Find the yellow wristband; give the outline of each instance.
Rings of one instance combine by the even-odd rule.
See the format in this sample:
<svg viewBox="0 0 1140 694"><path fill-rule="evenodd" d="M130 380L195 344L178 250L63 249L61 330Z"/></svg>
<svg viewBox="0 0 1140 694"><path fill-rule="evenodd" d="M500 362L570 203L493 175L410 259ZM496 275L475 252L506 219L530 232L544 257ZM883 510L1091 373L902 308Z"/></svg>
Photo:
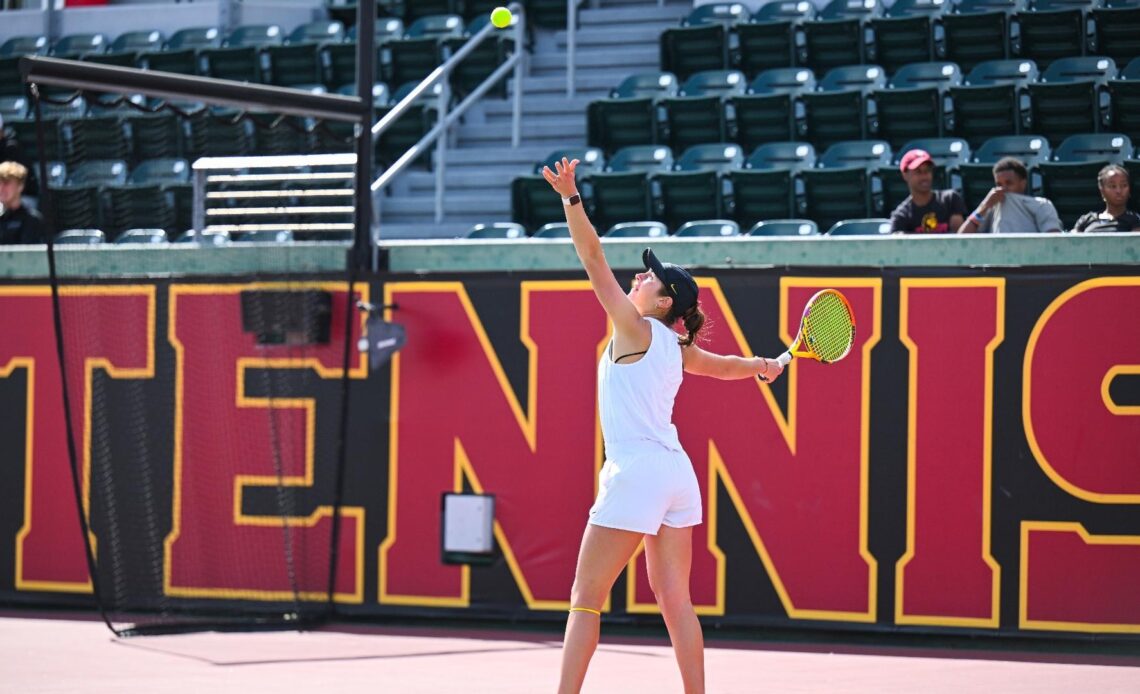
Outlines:
<svg viewBox="0 0 1140 694"><path fill-rule="evenodd" d="M582 607L571 607L569 610L570 613L577 612L584 612L596 615L600 617L602 613L598 610L590 608Z"/></svg>

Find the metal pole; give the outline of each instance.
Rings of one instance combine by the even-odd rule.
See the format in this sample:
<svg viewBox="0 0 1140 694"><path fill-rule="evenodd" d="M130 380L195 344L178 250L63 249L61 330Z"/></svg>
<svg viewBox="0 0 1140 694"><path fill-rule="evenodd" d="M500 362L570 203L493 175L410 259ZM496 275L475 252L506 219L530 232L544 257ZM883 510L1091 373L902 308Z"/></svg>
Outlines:
<svg viewBox="0 0 1140 694"><path fill-rule="evenodd" d="M446 166L445 162L447 134L446 130L437 140L435 157L436 173L435 198L435 220L437 224L443 221L443 202L445 191L445 174ZM449 80L442 80L439 99L438 116L441 122L448 122L448 107L451 93Z"/></svg>
<svg viewBox="0 0 1140 694"><path fill-rule="evenodd" d="M203 169L195 169L193 172L193 197L192 220L192 227L197 234L201 234L205 227L205 204L206 198L205 193L207 172Z"/></svg>
<svg viewBox="0 0 1140 694"><path fill-rule="evenodd" d="M357 94L362 103L361 116L355 128L356 159L355 176L356 203L354 217L355 230L352 262L359 268L367 267L370 263L369 251L373 240L372 221L372 167L374 147L371 126L374 120L374 109L372 96L376 61L375 35L376 3L372 0L360 0L357 9Z"/></svg>
<svg viewBox="0 0 1140 694"><path fill-rule="evenodd" d="M525 24L527 20L524 10L520 4L516 3L511 6L518 18L515 28L514 35L515 46L514 51L516 59L515 63L513 83L512 141L512 148L520 147L521 137L522 86L523 76L523 58L526 54L524 49L525 43Z"/></svg>
<svg viewBox="0 0 1140 694"><path fill-rule="evenodd" d="M567 0L567 81L566 94L568 99L573 98L575 93L575 63L576 41L576 4L577 0Z"/></svg>

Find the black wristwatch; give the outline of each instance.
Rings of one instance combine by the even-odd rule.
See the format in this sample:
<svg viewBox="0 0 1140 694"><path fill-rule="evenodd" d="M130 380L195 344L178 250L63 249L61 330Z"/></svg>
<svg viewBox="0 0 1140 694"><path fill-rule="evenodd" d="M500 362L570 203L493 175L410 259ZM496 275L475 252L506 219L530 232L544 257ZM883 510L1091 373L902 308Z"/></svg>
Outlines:
<svg viewBox="0 0 1140 694"><path fill-rule="evenodd" d="M568 197L562 197L563 204L568 207L582 203L581 202L581 198L579 194L576 193Z"/></svg>

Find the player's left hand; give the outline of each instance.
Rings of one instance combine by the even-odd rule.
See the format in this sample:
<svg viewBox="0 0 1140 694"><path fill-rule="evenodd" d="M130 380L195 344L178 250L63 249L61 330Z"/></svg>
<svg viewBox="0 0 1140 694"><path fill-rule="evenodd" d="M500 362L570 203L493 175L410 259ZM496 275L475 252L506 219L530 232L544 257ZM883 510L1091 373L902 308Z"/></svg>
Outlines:
<svg viewBox="0 0 1140 694"><path fill-rule="evenodd" d="M542 175L561 196L568 197L577 193L575 178L575 170L580 160L576 159L570 161L564 156L561 161L555 161L556 173L547 166L543 166Z"/></svg>

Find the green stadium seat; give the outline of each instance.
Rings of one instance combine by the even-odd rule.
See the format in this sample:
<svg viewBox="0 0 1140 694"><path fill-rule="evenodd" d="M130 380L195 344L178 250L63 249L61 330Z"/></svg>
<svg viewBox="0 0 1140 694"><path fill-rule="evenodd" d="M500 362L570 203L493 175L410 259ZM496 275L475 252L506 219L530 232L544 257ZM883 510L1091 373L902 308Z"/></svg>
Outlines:
<svg viewBox="0 0 1140 694"><path fill-rule="evenodd" d="M1033 0L1031 6L1012 15L1010 48L1011 56L1032 59L1044 70L1056 59L1083 55L1089 42L1093 39L1092 22L1086 20L1086 12L1092 8L1095 0Z"/></svg>
<svg viewBox="0 0 1140 694"><path fill-rule="evenodd" d="M1040 195L1050 200L1056 209L1062 224L1062 230L1071 229L1079 217L1090 211L1104 209L1104 203L1097 185L1097 175L1102 168L1109 163L1107 159L1098 161L1051 161L1039 163L1031 173Z"/></svg>
<svg viewBox="0 0 1140 694"><path fill-rule="evenodd" d="M384 77L390 84L402 84L413 81L419 82L434 70L443 60L442 40L449 38L462 36L464 29L462 17L457 14L423 16L412 23L403 39L388 42L383 47L388 62L384 66Z"/></svg>
<svg viewBox="0 0 1140 694"><path fill-rule="evenodd" d="M416 0L406 3L406 8L402 16L409 22L413 23L422 18L440 15L460 14L462 10L462 0Z"/></svg>
<svg viewBox="0 0 1140 694"><path fill-rule="evenodd" d="M518 239L527 237L526 229L522 224L514 222L477 223L466 233L465 238L472 239Z"/></svg>
<svg viewBox="0 0 1140 694"><path fill-rule="evenodd" d="M179 235L173 242L177 244L192 244L202 246L222 246L227 245L230 241L230 234L226 231L218 231L200 232L190 229Z"/></svg>
<svg viewBox="0 0 1140 694"><path fill-rule="evenodd" d="M100 229L94 228L70 228L58 233L55 237L53 242L57 245L98 245L104 243L104 234Z"/></svg>
<svg viewBox="0 0 1140 694"><path fill-rule="evenodd" d="M106 53L109 43L106 36L100 33L79 33L62 36L51 48L50 55L59 58L76 59L89 54Z"/></svg>
<svg viewBox="0 0 1140 694"><path fill-rule="evenodd" d="M604 236L611 238L652 237L663 237L668 235L668 230L663 222L655 221L629 221L615 224L611 226Z"/></svg>
<svg viewBox="0 0 1140 694"><path fill-rule="evenodd" d="M308 85L323 82L323 76L319 55L319 44L309 43L300 43L266 47L259 54L259 71L267 83L282 86Z"/></svg>
<svg viewBox="0 0 1140 694"><path fill-rule="evenodd" d="M1140 3L1135 0L1105 0L1103 7L1094 7L1089 14L1095 27L1093 39L1088 47L1088 54L1108 56L1120 64L1124 64L1140 55Z"/></svg>
<svg viewBox="0 0 1140 694"><path fill-rule="evenodd" d="M126 184L128 172L127 162L120 160L87 160L71 168L67 184L79 186L86 185L105 186Z"/></svg>
<svg viewBox="0 0 1140 694"><path fill-rule="evenodd" d="M142 161L131 172L128 178L128 183L137 185L185 183L190 181L191 170L189 164L185 159L177 158L156 158Z"/></svg>
<svg viewBox="0 0 1140 694"><path fill-rule="evenodd" d="M883 6L880 0L832 0L818 12L815 20L802 23L803 45L799 46L797 64L811 68L817 74L822 74L834 68L864 63L866 56L866 37L864 29L865 23L883 15Z"/></svg>
<svg viewBox="0 0 1140 694"><path fill-rule="evenodd" d="M357 45L353 41L339 44L326 44L318 48L318 58L322 81L328 88L339 92L340 89L351 85L355 88L357 62L356 55ZM383 73L381 55L387 51L383 45L378 45L376 62L374 66L374 75L377 80L383 81Z"/></svg>
<svg viewBox="0 0 1140 694"><path fill-rule="evenodd" d="M661 98L656 101L662 125L661 140L675 151L681 151L696 144L725 141L726 137L723 102L726 97L743 94L747 86L743 73L736 71L714 70L693 74L683 85L678 96Z"/></svg>
<svg viewBox="0 0 1140 694"><path fill-rule="evenodd" d="M986 61L1003 60L1009 58L1008 34L1010 15L1025 8L1025 0L961 0L954 7L954 11L943 15L938 21L944 33L941 53L935 59L957 63L967 74L976 66Z"/></svg>
<svg viewBox="0 0 1140 694"><path fill-rule="evenodd" d="M20 56L0 57L0 96L23 96L28 93L20 75L19 66Z"/></svg>
<svg viewBox="0 0 1140 694"><path fill-rule="evenodd" d="M837 142L827 148L818 161L818 166L822 168L842 168L854 166L860 166L866 168L876 168L880 166L887 165L892 161L892 149L887 141L877 140L855 140Z"/></svg>
<svg viewBox="0 0 1140 694"><path fill-rule="evenodd" d="M284 34L279 26L274 24L252 24L237 26L225 39L224 46L235 47L262 47L280 45L284 42Z"/></svg>
<svg viewBox="0 0 1140 694"><path fill-rule="evenodd" d="M605 229L620 222L652 219L654 215L649 178L649 174L666 172L672 169L674 161L670 147L649 145L626 147L614 154L610 159L604 172L592 175L582 180L584 195L588 198L597 229Z"/></svg>
<svg viewBox="0 0 1140 694"><path fill-rule="evenodd" d="M869 218L865 219L851 219L838 221L825 232L829 236L879 236L891 234L891 223L889 219L883 218Z"/></svg>
<svg viewBox="0 0 1140 694"><path fill-rule="evenodd" d="M1133 155L1133 142L1127 135L1116 133L1099 133L1097 134L1079 134L1068 137L1053 150L1051 160L1062 163L1101 162L1119 164Z"/></svg>
<svg viewBox="0 0 1140 694"><path fill-rule="evenodd" d="M984 62L973 68L967 76L964 85L949 88L949 95L952 105L952 115L948 120L945 134L964 138L975 148L989 138L1027 132L1031 126L1031 112L1028 95L1023 89L1037 80L1038 70L1031 60L997 60Z"/></svg>
<svg viewBox="0 0 1140 694"><path fill-rule="evenodd" d="M629 146L655 144L660 140L655 100L650 97L594 100L587 107L587 141L589 145L601 148L609 155Z"/></svg>
<svg viewBox="0 0 1140 694"><path fill-rule="evenodd" d="M794 67L797 56L797 41L802 41L801 25L815 17L814 5L803 0L773 0L764 4L753 14L751 22L738 23L734 26L735 42L735 50L730 49L730 66L743 72L750 77L754 77L766 70Z"/></svg>
<svg viewBox="0 0 1140 694"><path fill-rule="evenodd" d="M292 230L268 230L266 231L255 231L242 233L235 241L241 242L268 244L292 244L294 239Z"/></svg>
<svg viewBox="0 0 1140 694"><path fill-rule="evenodd" d="M61 120L59 124L61 138L65 154L64 158L69 166L74 166L81 161L93 159L110 160L127 160L130 156L130 147L126 131L122 121L118 116L86 116L88 117Z"/></svg>
<svg viewBox="0 0 1140 694"><path fill-rule="evenodd" d="M346 32L343 22L332 20L321 20L303 24L295 28L285 39L285 45L336 43L344 41Z"/></svg>
<svg viewBox="0 0 1140 694"><path fill-rule="evenodd" d="M378 108L389 105L391 98L387 84L380 82L373 83L372 94L373 105ZM349 96L356 96L357 92L357 88L355 84L347 84L337 88L336 93Z"/></svg>
<svg viewBox="0 0 1140 694"><path fill-rule="evenodd" d="M549 167L554 171L555 163L565 158L570 161L578 158L579 162L575 173L579 177L589 176L594 173L603 171L606 165L605 153L599 148L595 147L574 147L554 150L541 161L534 166L534 174L541 174L543 167Z"/></svg>
<svg viewBox="0 0 1140 694"><path fill-rule="evenodd" d="M36 55L40 56L47 55L50 45L46 36L38 35L22 35L11 37L0 44L0 58L18 57L26 55Z"/></svg>
<svg viewBox="0 0 1140 694"><path fill-rule="evenodd" d="M1140 142L1140 57L1135 57L1120 72L1118 78L1109 80L1105 85L1111 102L1110 122L1106 129L1115 132L1123 133Z"/></svg>
<svg viewBox="0 0 1140 694"><path fill-rule="evenodd" d="M548 182L540 175L526 175L513 178L511 185L511 218L513 222L520 224L529 232L535 232L545 225L563 222L565 218L564 208L559 196L553 193Z"/></svg>
<svg viewBox="0 0 1140 694"><path fill-rule="evenodd" d="M752 227L760 220L791 217L794 209L793 188L794 173L800 169L815 167L815 150L810 144L799 142L778 142L761 145L748 158L743 169L729 170L723 177L725 213L744 227Z"/></svg>
<svg viewBox="0 0 1140 694"><path fill-rule="evenodd" d="M871 91L867 97L868 135L887 140L894 148L912 139L940 137L944 133L948 116L947 90L962 83L962 74L956 64L943 62L925 62L906 65L891 78L888 88Z"/></svg>
<svg viewBox="0 0 1140 694"><path fill-rule="evenodd" d="M684 223L676 232L677 237L699 237L720 238L740 236L740 227L735 221L723 219L712 219L710 220L695 220Z"/></svg>
<svg viewBox="0 0 1140 694"><path fill-rule="evenodd" d="M222 46L223 36L217 27L189 27L175 32L166 43L165 50L170 51L194 50L210 48L217 48Z"/></svg>
<svg viewBox="0 0 1140 694"><path fill-rule="evenodd" d="M729 2L724 3L712 3L696 7L682 22L681 26L667 29L660 35L661 64L663 69L672 72L683 80L699 72L725 69L729 63L729 32L736 24L749 21L750 13L742 3Z"/></svg>
<svg viewBox="0 0 1140 694"><path fill-rule="evenodd" d="M727 139L738 143L748 151L767 142L792 140L799 134L802 106L798 100L799 95L814 90L816 85L814 74L807 68L776 68L762 71L749 86L746 94L728 96L724 102Z"/></svg>
<svg viewBox="0 0 1140 694"><path fill-rule="evenodd" d="M886 87L886 75L881 67L874 65L853 65L835 68L829 71L819 84L819 91L802 94L799 98L804 114L798 139L809 141L818 149L824 149L837 141L861 139L867 135L866 98L868 92Z"/></svg>
<svg viewBox="0 0 1140 694"><path fill-rule="evenodd" d="M204 156L239 156L253 153L255 141L252 123L241 117L240 113L232 109L199 109L188 118L188 134L185 144L187 158L194 159Z"/></svg>
<svg viewBox="0 0 1140 694"><path fill-rule="evenodd" d="M167 40L163 32L156 29L155 30L129 31L119 35L111 44L109 48L109 54L129 54L133 56L137 54L161 51Z"/></svg>
<svg viewBox="0 0 1140 694"><path fill-rule="evenodd" d="M1102 130L1109 124L1109 95L1105 87L1108 80L1117 74L1116 66L1112 58L1088 56L1061 58L1053 61L1041 76L1039 82L1027 85L1031 110L1030 120L1033 131L1046 136L1054 146L1070 135Z"/></svg>
<svg viewBox="0 0 1140 694"><path fill-rule="evenodd" d="M881 182L876 174L861 165L857 167L805 169L798 171L794 180L796 214L791 216L813 219L822 228L829 228L840 220L872 217L884 214Z"/></svg>
<svg viewBox="0 0 1140 694"><path fill-rule="evenodd" d="M723 215L723 206L720 175L730 170L742 168L744 161L743 149L733 143L712 143L688 147L677 160L674 171L651 174L651 194L656 206L655 217L664 221L669 228L676 230L689 221L697 219L717 219Z"/></svg>
<svg viewBox="0 0 1140 694"><path fill-rule="evenodd" d="M873 18L867 22L872 39L868 45L867 61L882 66L892 75L907 64L928 62L934 59L936 47L942 48L942 24L937 21L948 9L950 3L940 0L897 0L885 11L885 16Z"/></svg>
<svg viewBox="0 0 1140 694"><path fill-rule="evenodd" d="M119 244L164 244L168 243L168 237L165 229L155 228L133 228L125 230L114 239L114 243Z"/></svg>
<svg viewBox="0 0 1140 694"><path fill-rule="evenodd" d="M29 115L29 103L28 98L22 95L6 95L0 97L0 119L6 120L19 119L23 119Z"/></svg>
<svg viewBox="0 0 1140 694"><path fill-rule="evenodd" d="M524 5L528 20L537 26L557 30L564 30L567 26L567 0L524 0ZM574 0L575 12L583 0Z"/></svg>
<svg viewBox="0 0 1140 694"><path fill-rule="evenodd" d="M183 153L182 141L183 137L180 119L172 112L158 112L156 113L130 113L123 118L131 143L131 150L136 158L142 157L151 158L179 158Z"/></svg>
<svg viewBox="0 0 1140 694"><path fill-rule="evenodd" d="M568 224L561 222L551 222L540 227L534 234L532 238L549 239L570 239L570 232Z"/></svg>
<svg viewBox="0 0 1140 694"><path fill-rule="evenodd" d="M376 21L374 29L375 43L378 46L388 41L401 39L404 35L406 31L406 27L402 19L395 17L378 17ZM356 27L352 26L347 31L345 35L345 41L354 43L357 39Z"/></svg>
<svg viewBox="0 0 1140 694"><path fill-rule="evenodd" d="M57 188L52 194L53 220L56 228L65 229L78 229L101 228L102 216L98 185L79 185L69 184Z"/></svg>
<svg viewBox="0 0 1140 694"><path fill-rule="evenodd" d="M819 236L819 227L814 221L807 219L772 219L758 222L747 232L749 236L765 237L770 236Z"/></svg>
<svg viewBox="0 0 1140 694"><path fill-rule="evenodd" d="M637 73L627 76L609 95L611 99L658 98L678 95L679 90L679 84L675 74L659 70L658 72Z"/></svg>

